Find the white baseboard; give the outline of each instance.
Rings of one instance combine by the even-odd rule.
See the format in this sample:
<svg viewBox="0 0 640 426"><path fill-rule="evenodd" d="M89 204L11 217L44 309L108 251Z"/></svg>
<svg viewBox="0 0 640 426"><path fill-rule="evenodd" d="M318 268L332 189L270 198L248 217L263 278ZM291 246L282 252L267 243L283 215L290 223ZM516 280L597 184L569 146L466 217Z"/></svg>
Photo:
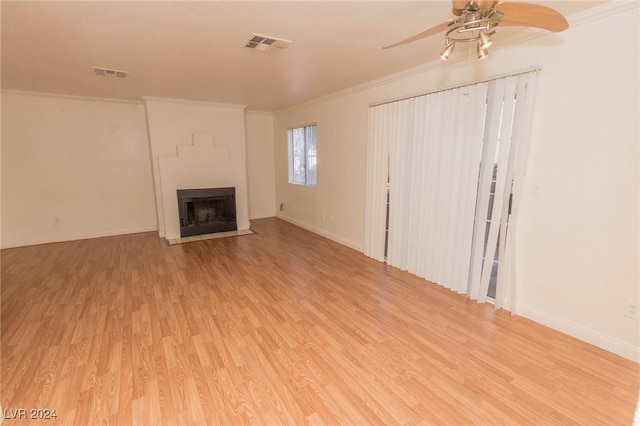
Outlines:
<svg viewBox="0 0 640 426"><path fill-rule="evenodd" d="M2 242L2 249L53 243L71 241L105 237L138 233L146 232L157 231L156 225L152 226L148 226L125 229L102 231L103 232L71 234L64 236L51 236L47 238L38 238L15 241Z"/></svg>
<svg viewBox="0 0 640 426"><path fill-rule="evenodd" d="M271 211L253 212L251 213L249 218L250 220L257 219L267 218L271 218L276 216L276 214L275 210L269 210Z"/></svg>
<svg viewBox="0 0 640 426"><path fill-rule="evenodd" d="M344 238L336 234L326 230L313 226L292 218L286 215L279 213L276 217L319 235L360 252L363 252L363 243L358 243L354 241Z"/></svg>
<svg viewBox="0 0 640 426"><path fill-rule="evenodd" d="M551 315L538 309L519 304L517 306L517 315L524 317L581 340L636 362L640 362L640 347L636 346L583 326Z"/></svg>

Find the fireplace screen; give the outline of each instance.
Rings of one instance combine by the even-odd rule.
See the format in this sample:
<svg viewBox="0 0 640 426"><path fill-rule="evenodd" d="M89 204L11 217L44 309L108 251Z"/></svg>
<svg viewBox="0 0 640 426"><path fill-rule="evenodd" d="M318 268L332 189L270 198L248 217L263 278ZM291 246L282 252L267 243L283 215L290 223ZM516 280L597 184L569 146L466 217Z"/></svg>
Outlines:
<svg viewBox="0 0 640 426"><path fill-rule="evenodd" d="M235 188L212 188L208 189L199 189L177 190L180 221L181 237L228 231L237 229L235 203Z"/></svg>

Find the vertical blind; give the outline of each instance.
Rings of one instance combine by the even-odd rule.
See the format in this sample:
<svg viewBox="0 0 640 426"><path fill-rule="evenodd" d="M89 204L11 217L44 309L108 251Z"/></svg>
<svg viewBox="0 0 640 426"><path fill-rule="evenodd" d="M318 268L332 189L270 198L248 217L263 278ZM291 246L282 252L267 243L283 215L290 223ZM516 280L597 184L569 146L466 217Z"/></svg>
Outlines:
<svg viewBox="0 0 640 426"><path fill-rule="evenodd" d="M383 261L385 250L387 179L389 183L388 240L386 248L387 263L480 301L485 300L495 252L499 246L503 279L499 281L496 296L504 297L509 254L505 249L510 246L507 229L508 204L515 173L516 146L531 110L531 89L535 82L535 72L444 91L372 107L369 112L369 126L365 246L365 255ZM495 188L493 203L489 203L492 183ZM498 172L493 184L494 169Z"/></svg>

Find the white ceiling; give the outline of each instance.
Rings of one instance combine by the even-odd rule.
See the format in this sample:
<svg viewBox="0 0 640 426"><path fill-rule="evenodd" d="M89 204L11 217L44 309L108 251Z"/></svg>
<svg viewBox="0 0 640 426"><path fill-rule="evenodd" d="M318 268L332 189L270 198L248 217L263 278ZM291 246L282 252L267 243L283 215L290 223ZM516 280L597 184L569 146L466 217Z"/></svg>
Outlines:
<svg viewBox="0 0 640 426"><path fill-rule="evenodd" d="M1 73L2 88L95 97L140 100L142 96L165 97L249 105L250 109L270 111L296 104L437 59L443 44L443 37L436 36L394 49L382 50L381 46L398 41L451 18L450 1L207 1L193 2L137 1L131 2L109 1L3 1L1 5ZM273 48L263 52L246 49L243 44L253 32L294 41L285 49ZM536 2L550 6L567 15L601 3L577 1ZM95 76L90 66L96 66L128 71L126 79ZM503 29L494 36L494 49L500 47L500 36L506 37L519 30Z"/></svg>

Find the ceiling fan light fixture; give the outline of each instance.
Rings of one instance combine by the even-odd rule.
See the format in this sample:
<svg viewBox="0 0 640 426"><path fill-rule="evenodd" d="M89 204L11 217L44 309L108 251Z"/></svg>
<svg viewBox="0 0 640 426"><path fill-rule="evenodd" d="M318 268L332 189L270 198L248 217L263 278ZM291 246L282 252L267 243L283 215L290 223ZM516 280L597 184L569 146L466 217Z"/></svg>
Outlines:
<svg viewBox="0 0 640 426"><path fill-rule="evenodd" d="M455 42L452 41L448 41L445 48L443 50L440 54L440 58L445 61L449 60L452 53L455 47Z"/></svg>
<svg viewBox="0 0 640 426"><path fill-rule="evenodd" d="M482 30L479 33L479 45L481 49L486 49L492 45L492 40L490 36L486 31Z"/></svg>
<svg viewBox="0 0 640 426"><path fill-rule="evenodd" d="M477 59L483 59L489 55L488 49L492 44L492 36L500 26L517 27L533 27L554 32L564 31L570 26L563 15L549 7L521 1L479 0L453 0L452 10L454 18L437 25L396 43L383 47L383 49L404 45L436 34L440 32L445 32L445 47L439 55L445 61L449 59L456 43L461 42L470 43L477 42Z"/></svg>
<svg viewBox="0 0 640 426"><path fill-rule="evenodd" d="M481 40L478 40L477 45L477 58L480 60L486 58L489 54L488 50L486 48L482 47L482 44Z"/></svg>

